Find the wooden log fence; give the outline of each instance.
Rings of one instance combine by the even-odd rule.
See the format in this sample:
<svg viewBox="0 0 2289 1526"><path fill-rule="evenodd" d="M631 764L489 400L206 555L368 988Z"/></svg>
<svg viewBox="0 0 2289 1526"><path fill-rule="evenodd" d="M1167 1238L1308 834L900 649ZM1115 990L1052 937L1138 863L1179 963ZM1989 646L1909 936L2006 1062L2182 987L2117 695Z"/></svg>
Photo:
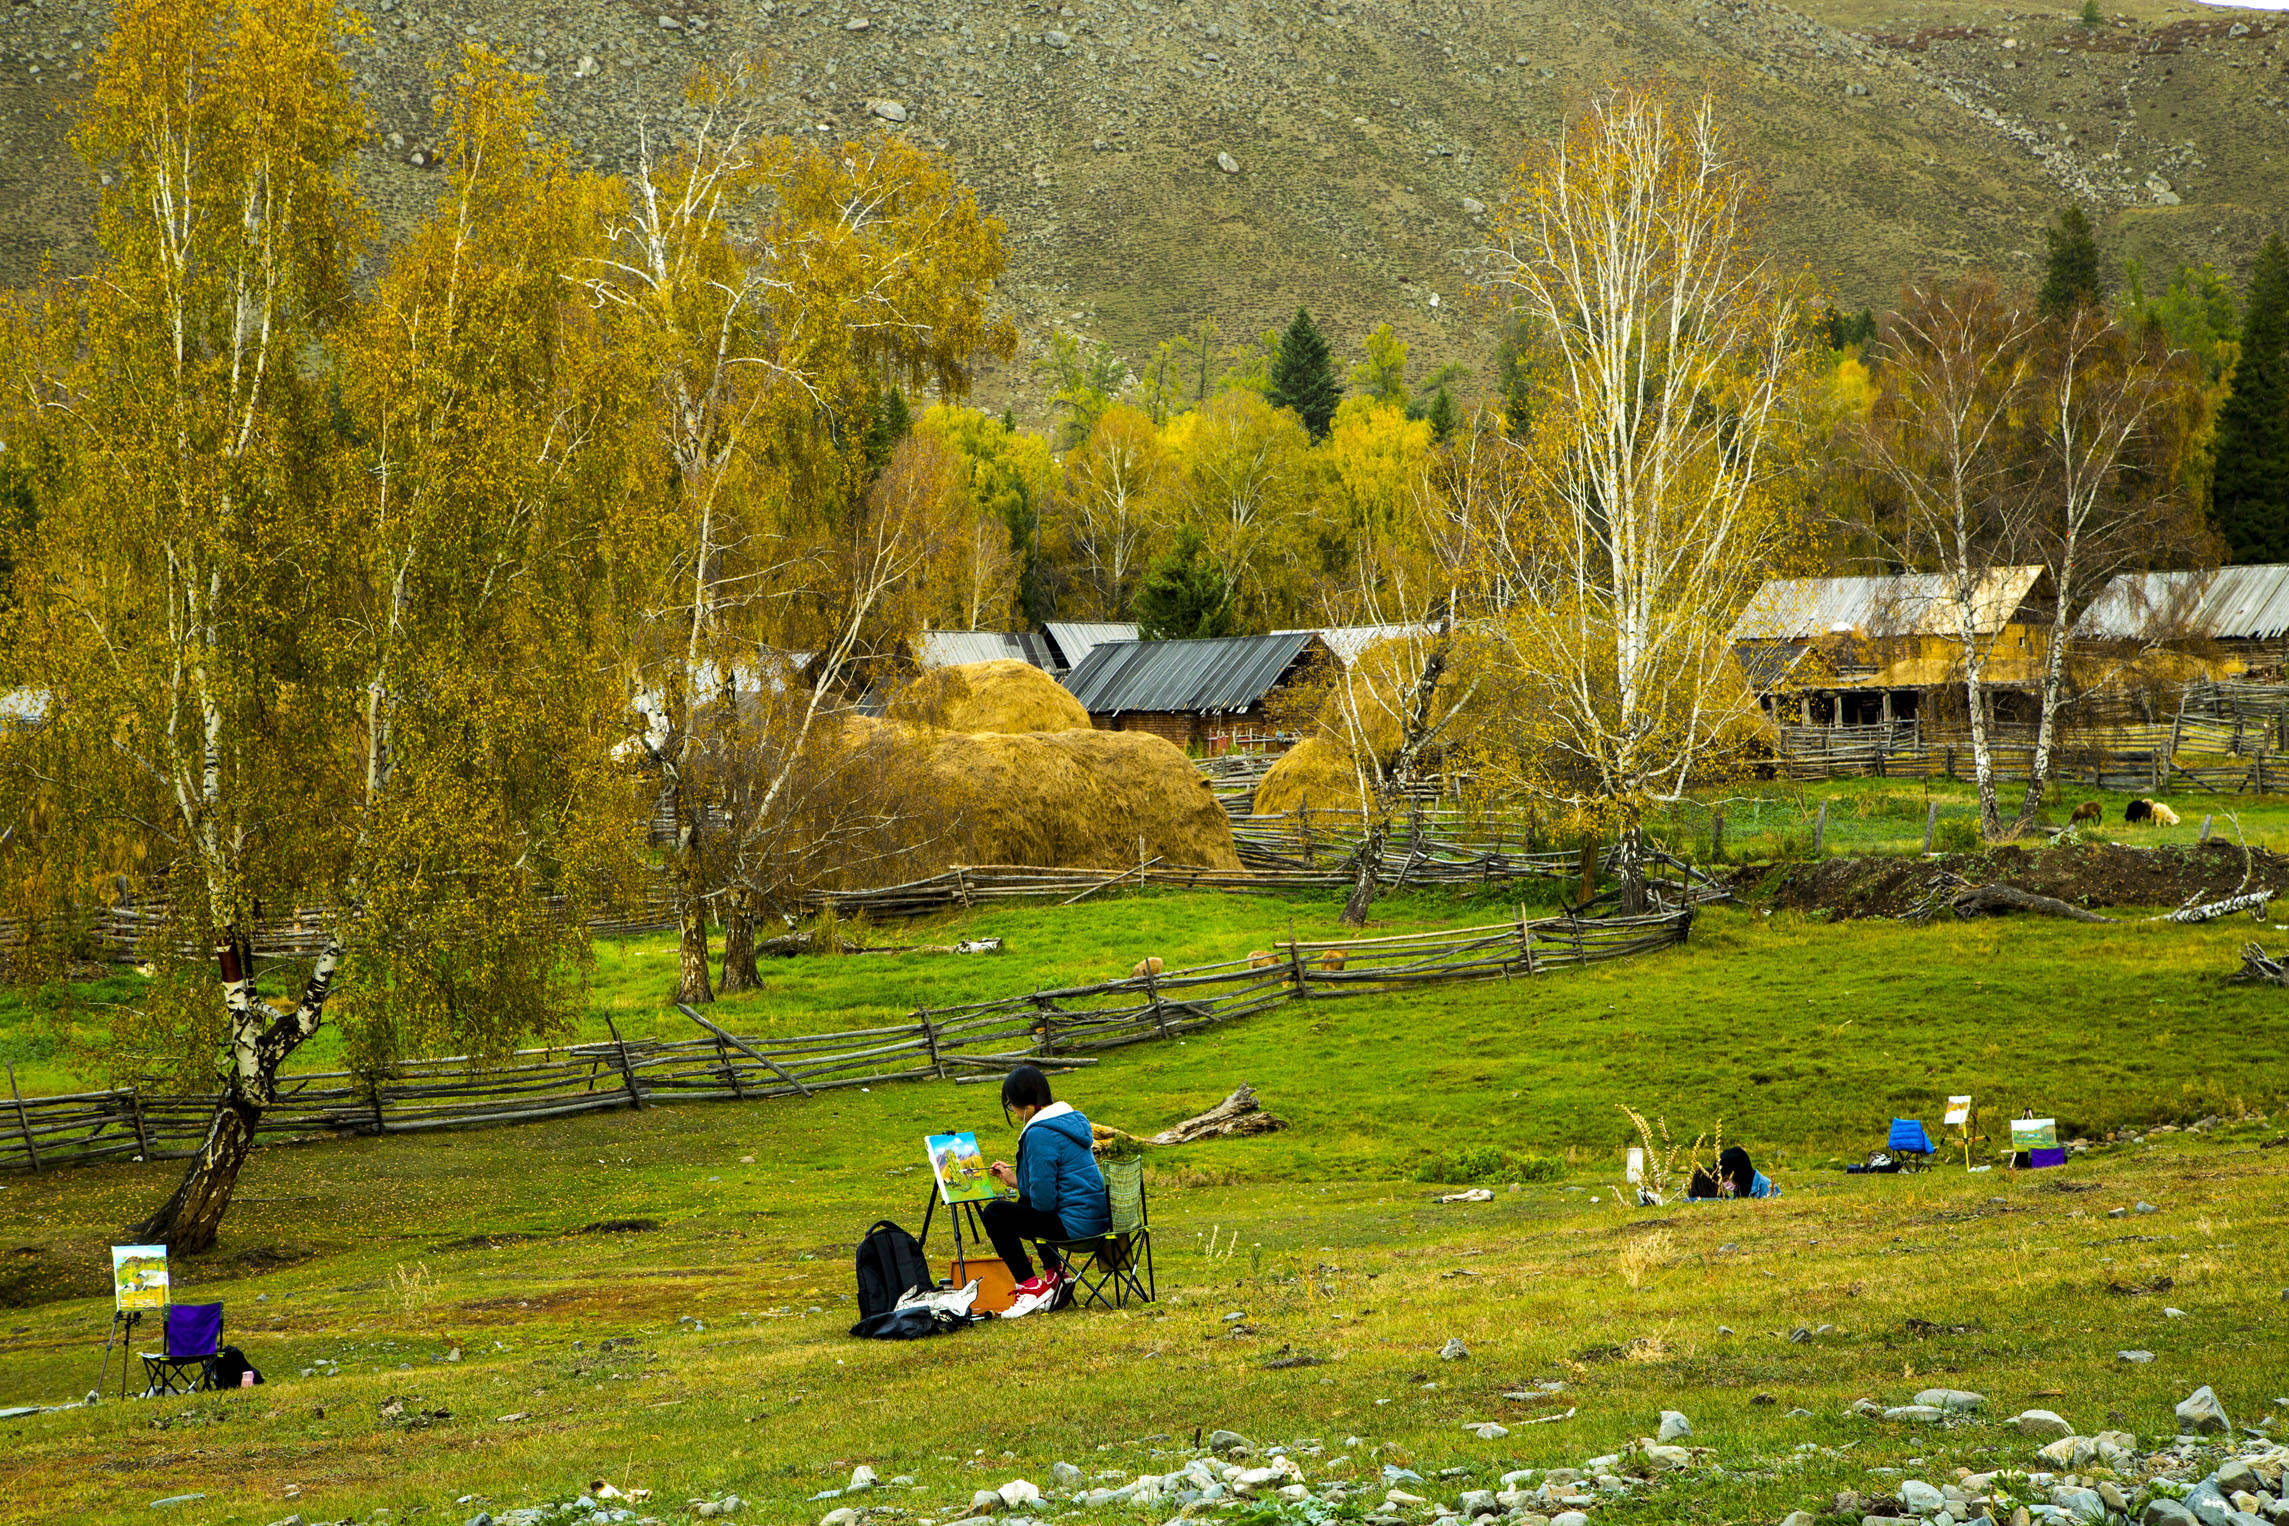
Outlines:
<svg viewBox="0 0 2289 1526"><path fill-rule="evenodd" d="M1519 918L1479 927L1317 943L1285 939L1287 957L1261 968L1243 959L935 1009L919 1009L905 1022L860 1029L781 1037L741 1037L701 1018L701 1035L685 1041L621 1038L517 1051L496 1066L465 1056L404 1061L382 1078L340 1071L289 1075L260 1122L258 1140L320 1135L381 1135L506 1125L688 1101L756 1101L899 1080L990 1080L1022 1062L1059 1070L1087 1067L1111 1049L1190 1034L1299 1000L1320 1001L1391 993L1448 981L1536 978L1571 965L1628 957L1682 943L1689 935L1695 909L1689 904L1646 916ZM151 1095L132 1087L61 1095L23 1096L12 1092L0 1117L0 1169L40 1169L118 1159L176 1160L195 1154L214 1109L213 1097Z"/></svg>

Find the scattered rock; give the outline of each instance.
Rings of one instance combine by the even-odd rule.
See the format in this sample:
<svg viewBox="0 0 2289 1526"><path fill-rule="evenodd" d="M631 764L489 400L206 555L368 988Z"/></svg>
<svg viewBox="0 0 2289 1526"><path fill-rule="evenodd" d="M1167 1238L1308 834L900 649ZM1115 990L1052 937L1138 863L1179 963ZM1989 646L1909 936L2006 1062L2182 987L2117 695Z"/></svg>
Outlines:
<svg viewBox="0 0 2289 1526"><path fill-rule="evenodd" d="M1917 1393L1914 1401L1917 1406L1933 1406L1949 1413L1972 1413L1983 1407L1986 1399L1976 1392L1944 1388L1930 1388Z"/></svg>
<svg viewBox="0 0 2289 1526"><path fill-rule="evenodd" d="M1038 1503L1042 1497L1039 1488L1027 1480L1019 1479L1007 1482L996 1491L1004 1505L1011 1508Z"/></svg>
<svg viewBox="0 0 2289 1526"><path fill-rule="evenodd" d="M2048 1410L2031 1409L2022 1412L2008 1422L2024 1436L2038 1438L2067 1437L2073 1435L2073 1427L2062 1417Z"/></svg>
<svg viewBox="0 0 2289 1526"><path fill-rule="evenodd" d="M1222 172L1229 175L1240 173L1240 166L1237 160L1227 152L1219 151L1215 158L1216 167ZM1487 1195L1487 1200L1492 1200L1490 1191Z"/></svg>
<svg viewBox="0 0 2289 1526"><path fill-rule="evenodd" d="M1492 1492L1485 1490L1471 1490L1463 1492L1458 1501L1458 1509L1465 1520L1500 1514L1502 1508L1496 1501Z"/></svg>
<svg viewBox="0 0 2289 1526"><path fill-rule="evenodd" d="M1465 1360L1469 1358L1470 1353L1463 1341L1458 1338L1449 1338L1442 1347L1438 1354L1441 1360L1452 1362Z"/></svg>
<svg viewBox="0 0 2289 1526"><path fill-rule="evenodd" d="M830 1511L820 1518L819 1526L857 1526L861 1519L859 1512L855 1509L845 1506Z"/></svg>
<svg viewBox="0 0 2289 1526"><path fill-rule="evenodd" d="M1862 83L1855 82L1845 85L1844 93L1847 97L1862 98L1869 96L1870 92L1869 87Z"/></svg>
<svg viewBox="0 0 2289 1526"><path fill-rule="evenodd" d="M1661 1414L1656 1440L1664 1445L1690 1437L1693 1433L1690 1421L1683 1413L1672 1410L1665 1410Z"/></svg>
<svg viewBox="0 0 2289 1526"><path fill-rule="evenodd" d="M1251 1444L1246 1437L1234 1431L1219 1429L1210 1433L1206 1443L1209 1451L1221 1455L1249 1448Z"/></svg>
<svg viewBox="0 0 2289 1526"><path fill-rule="evenodd" d="M1783 1518L1778 1526L1816 1526L1816 1518L1811 1513L1801 1510L1792 1512Z"/></svg>
<svg viewBox="0 0 2289 1526"><path fill-rule="evenodd" d="M1550 1518L1550 1526L1589 1526L1589 1516L1580 1510L1567 1510Z"/></svg>
<svg viewBox="0 0 2289 1526"><path fill-rule="evenodd" d="M850 32L863 32L871 29L871 21L863 17L852 17L844 23L844 30Z"/></svg>
<svg viewBox="0 0 2289 1526"><path fill-rule="evenodd" d="M1883 1411L1882 1418L1887 1421L1924 1424L1937 1423L1945 1418L1946 1411L1938 1406L1919 1403L1889 1408Z"/></svg>
<svg viewBox="0 0 2289 1526"><path fill-rule="evenodd" d="M1001 1508L1003 1502L997 1490L980 1489L974 1492L968 1508L973 1517L985 1516Z"/></svg>
<svg viewBox="0 0 2289 1526"><path fill-rule="evenodd" d="M846 1492L857 1492L873 1488L878 1480L878 1473L869 1465L861 1464L855 1467L846 1486Z"/></svg>
<svg viewBox="0 0 2289 1526"><path fill-rule="evenodd" d="M1060 30L1053 30L1044 31L1042 38L1044 45L1053 49L1063 50L1069 48L1071 40L1067 34Z"/></svg>
<svg viewBox="0 0 2289 1526"><path fill-rule="evenodd" d="M2142 1350L2121 1350L2117 1352L2118 1360L2126 1363L2141 1364L2154 1362L2155 1354L2150 1351Z"/></svg>
<svg viewBox="0 0 2289 1526"><path fill-rule="evenodd" d="M2232 1424L2210 1386L2203 1385L2174 1407L2181 1434L2230 1434Z"/></svg>
<svg viewBox="0 0 2289 1526"><path fill-rule="evenodd" d="M1463 197L1461 203L1462 209L1466 215L1475 217L1485 215L1489 209L1487 204L1475 198L1469 197Z"/></svg>
<svg viewBox="0 0 2289 1526"><path fill-rule="evenodd" d="M867 110L874 116L883 120L895 123L905 123L909 118L908 108L900 101L893 99L875 99L867 101Z"/></svg>
<svg viewBox="0 0 2289 1526"><path fill-rule="evenodd" d="M1926 1516L1936 1513L1946 1505L1946 1499L1941 1490L1921 1480L1907 1480L1900 1485L1898 1491L1899 1503L1912 1514Z"/></svg>
<svg viewBox="0 0 2289 1526"><path fill-rule="evenodd" d="M2109 1510L2096 1490L2062 1485L2053 1488L2050 1502L2076 1520L2094 1523L2104 1522Z"/></svg>
<svg viewBox="0 0 2289 1526"><path fill-rule="evenodd" d="M2142 1526L2200 1526L2194 1514L2177 1500L2165 1497L2157 1497L2148 1503L2139 1517Z"/></svg>

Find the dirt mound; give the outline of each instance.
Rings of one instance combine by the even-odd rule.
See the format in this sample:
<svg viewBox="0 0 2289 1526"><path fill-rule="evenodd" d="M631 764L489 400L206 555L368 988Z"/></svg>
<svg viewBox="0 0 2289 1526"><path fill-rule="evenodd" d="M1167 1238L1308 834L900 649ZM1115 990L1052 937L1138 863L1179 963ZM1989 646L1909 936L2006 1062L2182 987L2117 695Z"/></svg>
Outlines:
<svg viewBox="0 0 2289 1526"><path fill-rule="evenodd" d="M1803 911L1825 910L1845 918L1898 916L1924 897L1942 870L1975 884L1999 883L2086 907L2176 905L2197 894L2206 899L2229 895L2242 885L2245 854L2237 844L2214 840L2207 844L2135 848L2102 843L2037 849L2003 846L1989 852L1920 857L1843 858L1741 871L1734 881L1738 890L1768 890L1774 907ZM2248 855L2249 889L2289 890L2289 857L2253 848Z"/></svg>

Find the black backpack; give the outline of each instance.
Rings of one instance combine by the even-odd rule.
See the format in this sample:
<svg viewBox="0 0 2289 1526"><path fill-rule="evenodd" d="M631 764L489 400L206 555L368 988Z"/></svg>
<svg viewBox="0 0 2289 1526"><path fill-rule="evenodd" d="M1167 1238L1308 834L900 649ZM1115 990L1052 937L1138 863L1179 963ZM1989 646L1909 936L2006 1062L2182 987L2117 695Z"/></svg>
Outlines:
<svg viewBox="0 0 2289 1526"><path fill-rule="evenodd" d="M855 1257L859 1326L892 1310L909 1291L937 1288L919 1240L891 1221L877 1221L862 1239Z"/></svg>

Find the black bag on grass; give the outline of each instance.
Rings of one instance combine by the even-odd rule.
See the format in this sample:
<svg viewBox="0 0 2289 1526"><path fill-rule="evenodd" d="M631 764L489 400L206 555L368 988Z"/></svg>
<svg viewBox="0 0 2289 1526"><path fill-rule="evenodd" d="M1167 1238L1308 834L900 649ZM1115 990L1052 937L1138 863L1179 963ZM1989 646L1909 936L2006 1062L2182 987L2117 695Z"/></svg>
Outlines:
<svg viewBox="0 0 2289 1526"><path fill-rule="evenodd" d="M862 1240L856 1253L857 1298L860 1318L852 1333L857 1335L867 1322L890 1312L910 1290L933 1290L936 1286L919 1240L891 1221L876 1221Z"/></svg>

